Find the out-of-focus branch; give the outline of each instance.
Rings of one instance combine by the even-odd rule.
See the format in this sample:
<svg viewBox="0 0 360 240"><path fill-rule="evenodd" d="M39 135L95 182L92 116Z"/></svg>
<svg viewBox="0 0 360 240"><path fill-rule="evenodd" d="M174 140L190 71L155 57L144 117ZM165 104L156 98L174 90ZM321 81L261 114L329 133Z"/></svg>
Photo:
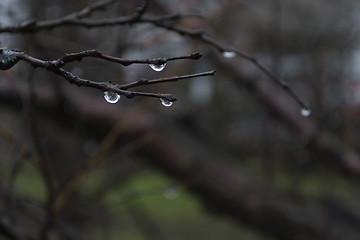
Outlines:
<svg viewBox="0 0 360 240"><path fill-rule="evenodd" d="M25 218L32 219L25 226L20 224L10 225L7 220L6 216L0 216L0 239L2 235L10 239L16 240L31 239L40 239L36 235L36 229L31 228L32 224L36 226L40 226L46 224L47 218L47 210L40 206L18 196L15 196L14 201L17 211L17 215ZM78 240L89 240L90 238L86 237L77 229L72 225L66 222L59 218L54 217L53 220L54 230L61 236L65 239ZM10 194L9 190L0 184L0 199L5 198Z"/></svg>
<svg viewBox="0 0 360 240"><path fill-rule="evenodd" d="M192 38L199 39L206 44L215 48L226 56L231 57L237 56L251 62L260 70L265 74L274 82L281 87L284 91L288 93L290 97L294 99L303 109L311 109L295 92L287 83L287 82L280 77L266 66L262 62L255 58L233 47L224 44L211 37L202 30L192 30L183 28L163 20L157 20L155 21L151 19L143 20L155 25L178 33L181 35L187 36Z"/></svg>
<svg viewBox="0 0 360 240"><path fill-rule="evenodd" d="M6 223L6 221L0 217L0 236L4 236L9 239L14 240L19 240L23 238L25 236L18 236L18 235L10 225Z"/></svg>
<svg viewBox="0 0 360 240"><path fill-rule="evenodd" d="M201 151L195 156L188 148L188 142L170 136L166 138L157 133L162 131L154 126L159 120L155 114L153 120L147 121L145 126L140 123L127 129L133 129L134 134L149 133L154 133L152 138L137 152L146 156L146 160L183 183L187 188L204 201L211 211L228 216L234 219L248 224L280 239L338 239L355 240L360 233L355 223L349 225L348 219L344 219L344 216L332 216L327 209L323 209L318 203L311 200L307 201L282 194L273 189L269 186L259 182L244 174L239 169L220 163L216 163L215 157L205 153L210 146L204 146L206 151ZM85 95L75 97L69 93L68 100L78 114L70 116L73 122L78 115L87 120L81 123L91 128L97 128L106 131L123 117L123 112L105 111L102 104ZM42 101L44 109L54 109L56 105L55 98L51 96ZM9 102L12 98L5 98L2 102L5 107L14 107ZM149 119L145 112L137 119ZM87 121L92 118L102 120L101 124L97 121ZM60 118L56 118L60 127L63 123ZM165 131L172 130L171 126L167 125ZM42 114L49 115L50 111L43 111ZM3 89L1 95L6 95L7 91ZM312 119L308 119L304 122L308 123ZM329 229L328 225L335 226ZM162 124L161 129L165 128Z"/></svg>
<svg viewBox="0 0 360 240"><path fill-rule="evenodd" d="M147 104L145 103L136 108L135 108L120 121L113 126L108 132L99 145L89 157L86 161L84 165L71 174L64 182L60 188L52 204L51 208L56 212L60 211L63 206L65 205L72 193L77 187L80 181L85 174L87 170L98 165L104 161L104 156L111 148L115 144L122 133L126 132L127 128L140 117L144 109ZM130 143L128 145L122 146L122 150L129 151L133 151L148 142L152 139L152 135L146 134L139 140L141 141L137 140Z"/></svg>
<svg viewBox="0 0 360 240"><path fill-rule="evenodd" d="M35 104L36 100L36 95L34 91L33 72L31 72L28 77L29 79L29 93L30 93L28 98L23 97L23 104L27 118L28 122L29 130L32 140L36 154L37 161L40 170L43 177L43 181L46 187L47 201L48 205L51 203L55 191L56 185L53 176L53 172L50 165L49 160L46 155L42 145L41 140L39 128L37 120L36 108ZM52 211L48 206L46 216L46 220L42 226L39 232L39 239L46 240L48 237L49 230L52 224Z"/></svg>
<svg viewBox="0 0 360 240"><path fill-rule="evenodd" d="M60 27L71 26L75 26L91 28L99 27L123 25L130 24L153 21L152 18L148 19L144 19L143 15L144 15L148 7L149 1L145 0L141 6L137 8L136 12L128 16L114 17L101 19L87 18L90 14L96 10L102 9L108 5L116 1L111 0L109 1L105 0L94 3L83 9L59 18L47 20L39 21L35 19L28 20L21 23L5 26L0 26L0 33L29 33L36 32L44 30L48 30ZM173 14L169 15L165 15L160 17L156 17L154 20L171 21L191 17L197 17L197 15L190 15Z"/></svg>
<svg viewBox="0 0 360 240"><path fill-rule="evenodd" d="M123 65L129 65L134 63L141 64L147 64L164 65L168 61L172 61L186 59L197 60L202 56L201 53L196 52L185 56L172 57L170 58L142 59L129 60L115 57L104 54L97 50L90 50L69 54L56 60L47 61L36 58L27 54L27 53L19 51L14 51L4 48L0 48L0 57L2 60L0 63L0 69L5 70L9 69L19 61L24 61L30 64L34 67L42 68L61 76L69 82L78 86L90 87L93 88L98 89L104 92L107 91L116 93L131 98L136 96L153 97L166 100L172 102L176 101L176 98L170 94L155 93L131 91L127 89L138 86L154 84L166 82L171 82L183 79L196 78L206 76L214 75L216 71L211 71L193 74L148 80L144 79L131 84L123 84L125 85L113 84L110 82L97 82L90 80L81 78L66 70L62 67L71 62L75 61L79 61L83 58L87 57L100 58L107 61L116 62Z"/></svg>
<svg viewBox="0 0 360 240"><path fill-rule="evenodd" d="M238 168L235 170L233 166L212 162L208 157L204 159L198 156L196 157L183 151L179 145L166 139L159 137L147 145L143 150L143 154L147 156L147 160L161 168L170 175L177 178L202 200L209 210L218 215L231 217L233 219L240 222L249 224L279 239L289 239L300 240L304 239L313 240L324 239L333 240L342 239L355 240L360 233L358 227L355 222L352 226L341 217L330 217L329 212L313 202L285 195L240 173ZM330 228L327 226L335 226Z"/></svg>
<svg viewBox="0 0 360 240"><path fill-rule="evenodd" d="M89 5L81 10L77 12L73 13L74 17L79 18L89 17L92 13L98 10L104 10L106 6L111 4L114 3L114 0L100 0L102 1L95 2ZM71 14L66 17L68 18L72 17L72 15Z"/></svg>
<svg viewBox="0 0 360 240"><path fill-rule="evenodd" d="M307 119L299 116L299 112L294 110L289 102L285 100L284 95L280 93L272 86L263 81L254 81L254 79L246 77L238 67L236 64L230 63L223 66L223 71L227 73L231 73L231 78L237 87L242 88L245 86L256 96L270 109L275 112L295 128L306 138L309 143L309 145L312 149L322 153L328 157L327 159L335 160L344 170L357 176L360 176L360 156L356 151L345 144L345 143L329 132L323 130L311 119ZM214 54L214 60L221 61Z"/></svg>
<svg viewBox="0 0 360 240"><path fill-rule="evenodd" d="M139 18L145 13L147 9L149 4L149 0L143 0L143 2L141 6L136 9L137 10L138 18Z"/></svg>
<svg viewBox="0 0 360 240"><path fill-rule="evenodd" d="M0 32L19 33L26 33L52 29L60 26L73 25L91 25L91 23L82 18L88 17L94 12L98 10L104 9L108 5L116 1L112 0L102 0L89 5L81 10L72 13L62 17L55 19L40 21L33 19L25 21L19 24L15 24L7 26L0 27Z"/></svg>

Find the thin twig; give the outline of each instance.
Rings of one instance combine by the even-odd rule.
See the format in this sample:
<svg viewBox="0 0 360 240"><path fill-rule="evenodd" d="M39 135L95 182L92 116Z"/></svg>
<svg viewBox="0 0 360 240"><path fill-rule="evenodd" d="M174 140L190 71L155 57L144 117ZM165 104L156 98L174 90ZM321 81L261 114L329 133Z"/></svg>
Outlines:
<svg viewBox="0 0 360 240"><path fill-rule="evenodd" d="M77 18L81 18L90 16L93 12L97 10L101 10L105 8L106 6L111 4L114 3L114 0L103 0L91 4L86 7L78 12L75 12Z"/></svg>
<svg viewBox="0 0 360 240"><path fill-rule="evenodd" d="M187 15L175 14L160 16L161 17L145 18L143 17L148 5L148 0L145 0L143 5L140 6L135 13L127 16L115 17L99 19L84 18L94 11L100 8L110 4L115 1L101 1L93 4L79 11L69 14L65 16L53 19L46 20L40 21L42 20L31 19L18 24L14 24L6 26L0 26L0 33L25 33L38 32L44 30L48 30L60 27L71 26L75 26L91 28L110 26L114 26L138 23L144 22L167 21L172 21L185 18L194 17L199 17L196 15Z"/></svg>
<svg viewBox="0 0 360 240"><path fill-rule="evenodd" d="M204 32L201 30L191 30L179 27L172 24L168 24L163 21L147 21L154 24L159 27L165 28L168 30L173 31L186 36L199 39L205 43L215 48L219 51L223 53L228 51L236 53L236 56L242 58L251 62L260 70L265 74L275 83L284 89L284 91L288 93L290 97L294 99L303 109L310 109L310 107L295 93L293 89L290 88L286 81L281 78L275 73L267 67L261 62L255 58L233 47L227 46L210 37Z"/></svg>
<svg viewBox="0 0 360 240"><path fill-rule="evenodd" d="M184 75L180 76L175 76L164 78L153 79L151 80L143 79L136 82L131 83L122 85L119 87L122 89L127 89L139 86L146 85L156 84L164 82L172 82L177 81L182 79L186 79L200 77L214 75L216 71L212 70L213 71L209 71L195 74Z"/></svg>
<svg viewBox="0 0 360 240"><path fill-rule="evenodd" d="M103 53L96 49L92 50L87 50L80 52L67 54L59 59L53 61L52 65L53 64L59 67L63 67L68 63L75 61L81 61L82 59L87 57L98 58L112 62L119 63L126 66L133 64L157 64L159 65L171 61L183 59L190 59L197 60L201 58L202 54L198 52L193 53L188 55L166 58L143 59L128 59L120 58L108 55Z"/></svg>
<svg viewBox="0 0 360 240"><path fill-rule="evenodd" d="M137 9L138 16L136 17L141 18L144 13L145 13L148 8L149 2L149 0L143 0L143 4L139 7Z"/></svg>

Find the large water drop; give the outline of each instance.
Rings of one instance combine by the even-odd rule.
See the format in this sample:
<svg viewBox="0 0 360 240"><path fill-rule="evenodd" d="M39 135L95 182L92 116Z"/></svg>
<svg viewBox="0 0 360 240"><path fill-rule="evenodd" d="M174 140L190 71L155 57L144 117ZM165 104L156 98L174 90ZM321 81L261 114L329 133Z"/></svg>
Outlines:
<svg viewBox="0 0 360 240"><path fill-rule="evenodd" d="M107 102L115 104L113 103L117 103L120 98L120 95L115 92L113 92L105 91L104 93L104 97Z"/></svg>
<svg viewBox="0 0 360 240"><path fill-rule="evenodd" d="M158 72L163 70L165 68L166 64L166 62L162 64L149 64L149 65L153 70Z"/></svg>
<svg viewBox="0 0 360 240"><path fill-rule="evenodd" d="M303 117L309 117L311 114L311 109L307 108L303 108L303 110L302 108L300 112Z"/></svg>
<svg viewBox="0 0 360 240"><path fill-rule="evenodd" d="M159 99L162 105L166 107L169 107L173 105L173 102L163 98L161 98Z"/></svg>
<svg viewBox="0 0 360 240"><path fill-rule="evenodd" d="M223 57L228 58L232 58L236 56L236 53L232 51L225 51L222 53Z"/></svg>

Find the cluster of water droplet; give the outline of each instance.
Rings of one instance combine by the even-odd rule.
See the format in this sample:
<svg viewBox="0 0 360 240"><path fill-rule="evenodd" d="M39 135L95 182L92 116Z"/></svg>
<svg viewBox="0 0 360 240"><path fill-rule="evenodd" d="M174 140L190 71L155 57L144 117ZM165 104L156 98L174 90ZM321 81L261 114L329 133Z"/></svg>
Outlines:
<svg viewBox="0 0 360 240"><path fill-rule="evenodd" d="M154 63L149 64L149 65L153 70L158 72L163 70L165 68L166 64L166 59L160 58L155 60ZM112 103L117 103L120 98L120 96L118 93L110 91L105 91L104 93L104 97L107 102ZM171 107L176 99L172 100L170 99L169 101L169 96L165 97L160 97L159 99L162 105L166 107Z"/></svg>
<svg viewBox="0 0 360 240"><path fill-rule="evenodd" d="M165 67L166 65L166 61L163 59L158 59L159 63L149 64L149 65L153 70L158 72L162 71ZM173 105L173 101L170 101L164 98L159 98L160 101L163 106L168 107L172 106Z"/></svg>
<svg viewBox="0 0 360 240"><path fill-rule="evenodd" d="M120 95L118 93L109 91L105 91L104 93L104 97L107 102L112 103L112 104L117 103L120 98Z"/></svg>
<svg viewBox="0 0 360 240"><path fill-rule="evenodd" d="M120 96L118 93L109 91L105 91L104 93L104 97L106 101L113 104L118 102L120 98ZM149 65L153 70L158 72L163 70L164 69L166 65L166 61L163 59L158 59L158 62L160 63L149 64ZM173 105L173 101L168 100L165 98L159 98L160 101L163 106L168 107L172 106Z"/></svg>

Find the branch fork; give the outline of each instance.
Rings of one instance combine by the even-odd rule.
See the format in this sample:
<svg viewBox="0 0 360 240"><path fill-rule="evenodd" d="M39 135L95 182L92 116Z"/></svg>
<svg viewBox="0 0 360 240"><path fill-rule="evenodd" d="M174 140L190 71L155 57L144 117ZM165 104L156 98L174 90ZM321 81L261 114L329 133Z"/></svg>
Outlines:
<svg viewBox="0 0 360 240"><path fill-rule="evenodd" d="M132 91L133 90L128 90L135 87L157 84L165 82L174 82L179 80L214 75L216 71L210 71L193 74L153 79L141 79L135 82L126 84L113 84L110 82L98 82L81 78L68 71L63 68L68 63L76 61L80 61L84 58L98 58L107 61L118 63L125 66L133 64L153 64L160 65L170 61L185 59L196 60L200 59L202 55L201 53L197 52L187 55L168 58L140 59L125 59L112 56L103 53L96 49L67 54L60 58L55 60L42 60L29 55L26 52L10 50L6 48L0 48L0 70L7 70L14 66L18 61L24 61L30 64L34 67L39 67L59 75L69 82L80 87L83 86L98 89L104 92L106 91L115 92L128 98L132 98L136 96L153 97L161 99L165 99L172 102L176 101L176 98L170 94Z"/></svg>

